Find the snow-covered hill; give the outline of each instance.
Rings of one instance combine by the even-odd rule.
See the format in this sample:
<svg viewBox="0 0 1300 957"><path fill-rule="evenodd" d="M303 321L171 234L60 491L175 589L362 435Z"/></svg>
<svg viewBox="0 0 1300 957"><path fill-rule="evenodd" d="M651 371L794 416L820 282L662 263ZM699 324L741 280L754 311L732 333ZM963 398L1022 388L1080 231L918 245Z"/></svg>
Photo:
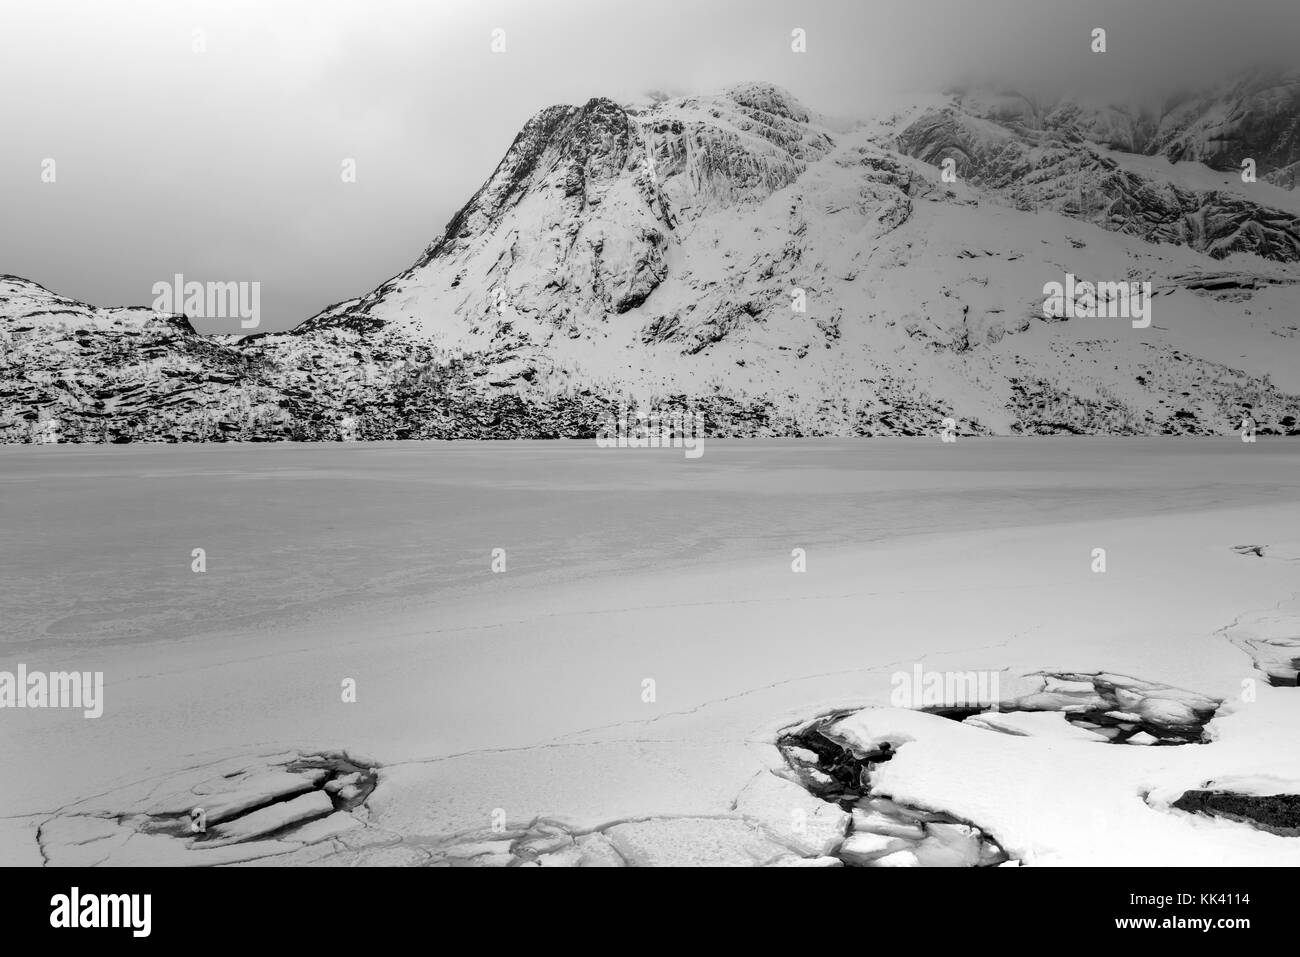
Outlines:
<svg viewBox="0 0 1300 957"><path fill-rule="evenodd" d="M1262 431L1293 432L1300 409L1300 220L1284 172L1294 161L1295 85L1256 78L1214 96L1184 100L1163 116L1079 100L1040 105L1025 96L973 91L900 103L886 114L848 124L818 115L775 85L750 83L720 93L624 106L607 99L545 109L528 122L488 180L408 269L364 296L332 306L291 332L214 344L196 360L192 332L180 337L192 361L237 366L255 395L239 402L232 429L227 399L204 400L203 412L236 437L589 435L616 402L702 409L710 434L914 434L938 431L950 416L964 432L1182 433L1233 432L1248 411ZM1122 317L1062 318L1044 309L1045 284L1078 282L1150 284L1149 326ZM8 305L2 321L9 344L57 369L63 342L44 322L17 332ZM39 414L74 421L71 433L94 439L54 382L42 384ZM32 433L30 386L17 399L9 382L10 439ZM1257 161L1261 183L1241 183L1234 138ZM87 376L110 375L81 349ZM118 337L118 332L88 329L81 337Z"/></svg>

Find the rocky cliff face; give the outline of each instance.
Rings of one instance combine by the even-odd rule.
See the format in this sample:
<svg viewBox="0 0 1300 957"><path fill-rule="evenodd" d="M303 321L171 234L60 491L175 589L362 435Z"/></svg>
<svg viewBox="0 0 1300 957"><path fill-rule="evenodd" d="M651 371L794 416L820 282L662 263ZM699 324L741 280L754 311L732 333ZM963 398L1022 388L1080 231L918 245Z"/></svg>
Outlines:
<svg viewBox="0 0 1300 957"><path fill-rule="evenodd" d="M1256 82L1152 116L1129 108L973 92L899 105L897 111L851 124L828 121L769 83L627 107L606 99L542 110L522 129L491 176L409 268L366 295L332 306L289 333L223 340L197 337L183 319L136 310L95 310L11 277L0 283L0 439L26 441L48 435L52 419L65 441L591 435L619 401L702 409L711 435L932 434L949 417L965 432L1220 433L1236 429L1247 410L1262 431L1292 432L1299 402L1300 200L1275 183L1242 184L1224 130L1258 152L1259 171L1277 180L1293 160L1287 141L1296 110L1287 87ZM1049 315L1043 285L1069 275L1091 281L1151 283L1151 323L1141 329L1124 318ZM955 183L940 175L946 159L954 160Z"/></svg>
<svg viewBox="0 0 1300 957"><path fill-rule="evenodd" d="M1072 96L1044 104L1017 91L964 90L955 93L954 104L964 113L1019 131L1055 131L1065 135L1076 134L1092 144L1131 153L1166 157L1170 162L1195 161L1219 171L1240 172L1243 158L1254 159L1260 177L1288 188L1293 187L1296 166L1300 161L1300 71L1261 67L1240 77L1223 88L1179 94L1155 109L1131 104L1117 104Z"/></svg>
<svg viewBox="0 0 1300 957"><path fill-rule="evenodd" d="M208 431L200 413L190 414L193 409L236 409L255 374L247 357L216 340L197 335L184 317L160 315L145 307L97 308L52 293L34 283L12 276L0 276L0 441L123 441L174 432L178 438L201 439Z"/></svg>
<svg viewBox="0 0 1300 957"><path fill-rule="evenodd" d="M1146 151L1162 154L1172 161L1198 161L1214 169L1240 171L1242 159L1253 158L1261 178L1292 189L1300 161L1300 71L1258 71L1239 80L1227 90L1190 97L1172 106L1165 114Z"/></svg>
<svg viewBox="0 0 1300 957"><path fill-rule="evenodd" d="M1125 169L1097 145L1133 153L1162 151L1173 161L1190 158L1213 161L1212 168L1239 171L1241 162L1258 146L1258 173L1279 171L1274 162L1290 155L1273 141L1265 149L1257 129L1235 138L1220 138L1222 127L1207 130L1204 116L1195 121L1180 111L1179 120L1160 123L1113 108L1085 109L1074 103L1059 104L1045 114L1025 101L1008 97L992 102L983 98L961 96L954 105L927 111L897 137L900 151L936 166L952 158L959 176L1024 210L1049 210L1158 243L1188 246L1219 260L1238 251L1282 262L1300 261L1300 215L1225 190L1185 188L1176 182ZM1288 124L1300 121L1300 101L1295 102L1288 120L1273 118L1282 138L1293 136Z"/></svg>

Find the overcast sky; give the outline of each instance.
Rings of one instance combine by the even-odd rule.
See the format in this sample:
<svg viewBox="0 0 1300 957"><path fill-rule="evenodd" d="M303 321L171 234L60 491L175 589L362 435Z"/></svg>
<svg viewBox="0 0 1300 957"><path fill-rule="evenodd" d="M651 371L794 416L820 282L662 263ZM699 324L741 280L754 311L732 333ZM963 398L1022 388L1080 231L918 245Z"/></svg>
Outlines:
<svg viewBox="0 0 1300 957"><path fill-rule="evenodd" d="M97 305L150 304L152 284L181 272L187 280L259 281L264 329L288 328L332 302L364 293L411 263L491 171L522 124L540 107L603 95L624 99L654 88L708 93L744 79L770 80L787 87L813 109L839 114L865 113L883 96L990 77L1047 96L1065 90L1158 98L1179 85L1198 86L1254 62L1287 56L1300 34L1300 2L1271 0L866 0L657 0L652 4L611 0L213 0L0 0L0 269ZM1088 33L1097 25L1108 29L1108 54L1090 54ZM789 35L796 26L807 31L807 54L792 54ZM238 332L238 318L208 324L206 331ZM491 53L491 33L505 30L506 52ZM342 162L356 162L356 183L341 181ZM45 159L55 160L55 183L41 182Z"/></svg>

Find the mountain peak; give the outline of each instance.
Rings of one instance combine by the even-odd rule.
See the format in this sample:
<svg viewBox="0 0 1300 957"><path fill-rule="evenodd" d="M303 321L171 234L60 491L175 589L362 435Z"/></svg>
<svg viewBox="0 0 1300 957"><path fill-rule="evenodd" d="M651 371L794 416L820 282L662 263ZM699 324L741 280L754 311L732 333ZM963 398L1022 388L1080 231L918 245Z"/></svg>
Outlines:
<svg viewBox="0 0 1300 957"><path fill-rule="evenodd" d="M773 83L757 81L732 86L725 91L725 95L741 107L764 112L800 123L808 123L814 115L787 90Z"/></svg>
<svg viewBox="0 0 1300 957"><path fill-rule="evenodd" d="M550 105L528 119L493 172L412 267L368 295L322 312L299 328L342 326L359 330L387 326L424 336L459 338L481 331L493 343L518 336L526 326L546 340L557 330L571 337L641 305L669 272L668 258L680 226L722 209L760 202L798 179L811 164L829 155L834 143L795 96L773 83L738 84L722 93L658 99L645 108L625 107L606 97L593 97L581 105ZM507 303L519 303L523 316L506 309Z"/></svg>

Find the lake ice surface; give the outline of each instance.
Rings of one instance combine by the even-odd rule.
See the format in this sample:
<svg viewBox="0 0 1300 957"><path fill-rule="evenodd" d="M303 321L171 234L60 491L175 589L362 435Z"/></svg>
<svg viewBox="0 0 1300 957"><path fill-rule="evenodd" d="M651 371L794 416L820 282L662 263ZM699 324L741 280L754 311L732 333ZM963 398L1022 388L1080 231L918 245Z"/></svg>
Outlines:
<svg viewBox="0 0 1300 957"><path fill-rule="evenodd" d="M923 534L1131 517L1241 505L1278 504L1300 498L1300 443L1242 443L1229 439L967 439L946 445L930 439L707 441L702 458L689 460L678 450L598 449L586 442L397 443L0 447L0 642L21 648L69 641L179 638L326 615L347 606L403 607L491 587L491 550L503 547L511 578L565 583L645 569L714 564L766 557L788 561L791 549L850 546ZM207 573L190 570L195 547L206 550Z"/></svg>

